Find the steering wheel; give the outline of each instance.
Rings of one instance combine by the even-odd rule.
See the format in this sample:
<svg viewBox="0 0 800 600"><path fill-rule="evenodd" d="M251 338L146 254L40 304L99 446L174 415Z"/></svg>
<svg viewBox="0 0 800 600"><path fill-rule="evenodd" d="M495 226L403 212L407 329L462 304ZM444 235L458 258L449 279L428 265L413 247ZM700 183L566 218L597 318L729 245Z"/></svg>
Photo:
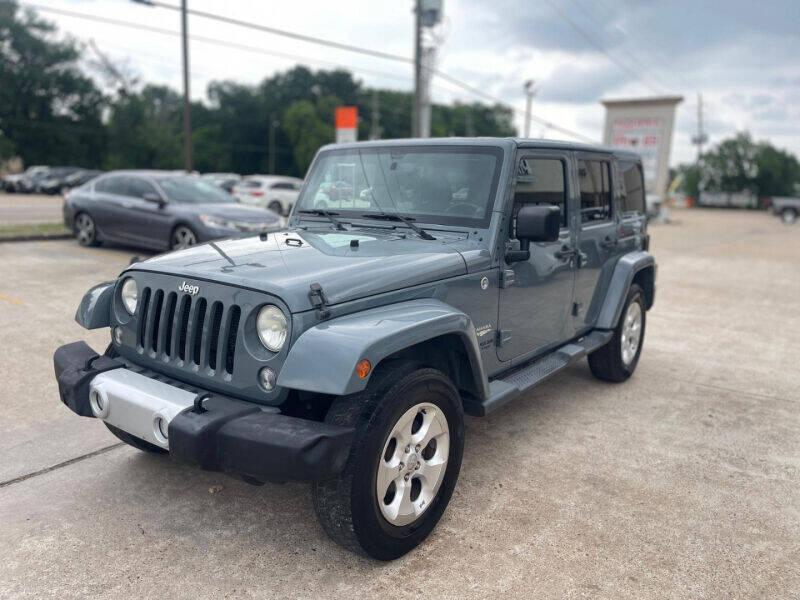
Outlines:
<svg viewBox="0 0 800 600"><path fill-rule="evenodd" d="M480 207L464 202L460 202L449 206L445 213L452 214L458 214L466 216L475 216Z"/></svg>

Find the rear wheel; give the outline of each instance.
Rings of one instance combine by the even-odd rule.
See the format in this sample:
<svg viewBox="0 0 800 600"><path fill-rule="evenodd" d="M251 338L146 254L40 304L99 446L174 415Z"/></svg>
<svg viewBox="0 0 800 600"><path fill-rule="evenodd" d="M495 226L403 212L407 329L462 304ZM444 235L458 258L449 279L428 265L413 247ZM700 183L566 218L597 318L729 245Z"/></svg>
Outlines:
<svg viewBox="0 0 800 600"><path fill-rule="evenodd" d="M436 369L418 368L409 361L392 361L375 373L364 392L336 399L325 421L355 428L355 434L347 464L339 477L313 484L314 505L322 526L331 538L348 549L381 560L392 560L405 554L421 543L438 523L452 495L460 469L464 441L462 405L457 391L447 377Z"/></svg>
<svg viewBox="0 0 800 600"><path fill-rule="evenodd" d="M126 444L142 451L157 454L166 454L168 451L160 447L150 443L113 426L104 421L105 425L113 435Z"/></svg>
<svg viewBox="0 0 800 600"><path fill-rule="evenodd" d="M633 373L636 368L641 352L644 339L646 320L646 313L643 289L634 283L630 288L626 300L619 322L609 343L588 356L590 368L594 376L605 381L620 382L627 380Z"/></svg>
<svg viewBox="0 0 800 600"><path fill-rule="evenodd" d="M782 221L786 224L793 224L797 221L798 215L796 210L791 208L787 208L782 210L781 217Z"/></svg>
<svg viewBox="0 0 800 600"><path fill-rule="evenodd" d="M80 245L88 247L98 245L96 225L92 217L88 213L82 212L76 215L74 219L73 228L74 234Z"/></svg>
<svg viewBox="0 0 800 600"><path fill-rule="evenodd" d="M268 206L269 210L270 210L276 213L277 215L282 216L283 214L283 209L281 203L278 201L271 201Z"/></svg>
<svg viewBox="0 0 800 600"><path fill-rule="evenodd" d="M184 249L192 246L197 243L197 237L193 230L187 226L183 225L178 225L173 231L170 238L170 249L175 250Z"/></svg>

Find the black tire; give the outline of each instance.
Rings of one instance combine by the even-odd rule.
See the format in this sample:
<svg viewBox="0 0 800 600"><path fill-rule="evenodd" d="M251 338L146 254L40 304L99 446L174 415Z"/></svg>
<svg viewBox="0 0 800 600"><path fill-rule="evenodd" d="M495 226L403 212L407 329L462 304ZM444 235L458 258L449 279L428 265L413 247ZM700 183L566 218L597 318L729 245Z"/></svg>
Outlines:
<svg viewBox="0 0 800 600"><path fill-rule="evenodd" d="M268 206L268 209L274 212L278 215L283 217L283 210L282 206L280 202L275 200L275 201L270 202Z"/></svg>
<svg viewBox="0 0 800 600"><path fill-rule="evenodd" d="M337 478L314 483L313 488L314 507L323 528L332 539L351 551L380 560L394 560L412 550L426 538L438 522L447 506L458 478L463 452L464 437L462 404L457 390L446 376L438 370L419 367L411 361L392 361L375 371L365 391L336 399L326 417L326 422L355 427L355 435L346 466ZM417 520L401 526L392 525L382 514L376 489L377 470L392 429L404 413L423 401L435 405L446 418L449 430L449 449L445 474L437 491Z"/></svg>
<svg viewBox="0 0 800 600"><path fill-rule="evenodd" d="M793 224L797 221L798 215L797 209L789 208L784 208L781 214L781 219L783 223L788 224Z"/></svg>
<svg viewBox="0 0 800 600"><path fill-rule="evenodd" d="M611 382L622 382L628 379L636 369L641 353L645 337L646 321L646 314L644 292L638 284L632 284L629 290L616 328L613 336L609 343L590 354L588 360L592 374L599 379ZM638 303L641 317L641 323L638 343L633 358L627 362L623 359L623 330L625 326L626 316L632 303Z"/></svg>
<svg viewBox="0 0 800 600"><path fill-rule="evenodd" d="M150 443L104 422L105 425L113 435L123 442L141 451L156 454L167 454L168 451L160 447Z"/></svg>
<svg viewBox="0 0 800 600"><path fill-rule="evenodd" d="M198 240L196 232L190 227L187 225L179 224L171 231L168 246L171 251L183 249L191 247L197 244Z"/></svg>
<svg viewBox="0 0 800 600"><path fill-rule="evenodd" d="M89 213L85 212L78 212L73 219L73 232L79 244L86 247L98 246L98 240L96 223Z"/></svg>

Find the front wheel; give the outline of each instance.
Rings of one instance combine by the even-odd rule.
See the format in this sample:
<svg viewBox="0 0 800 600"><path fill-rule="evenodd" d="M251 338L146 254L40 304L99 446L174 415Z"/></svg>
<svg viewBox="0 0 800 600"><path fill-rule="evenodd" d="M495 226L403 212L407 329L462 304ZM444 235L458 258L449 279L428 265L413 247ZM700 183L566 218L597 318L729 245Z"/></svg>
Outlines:
<svg viewBox="0 0 800 600"><path fill-rule="evenodd" d="M352 551L381 560L396 559L413 549L425 539L441 518L456 485L462 459L464 438L462 405L457 390L444 374L434 369L417 367L409 361L392 361L374 373L367 389L360 393L339 398L333 403L325 421L355 428L355 435L346 466L338 477L313 484L314 505L321 524L332 539Z"/></svg>
<svg viewBox="0 0 800 600"><path fill-rule="evenodd" d="M788 224L793 224L797 221L798 215L797 211L791 208L787 208L782 211L781 216L783 223Z"/></svg>
<svg viewBox="0 0 800 600"><path fill-rule="evenodd" d="M283 216L283 210L282 206L280 202L276 200L273 201L268 204L268 209L275 213L279 216Z"/></svg>
<svg viewBox="0 0 800 600"><path fill-rule="evenodd" d="M170 249L175 250L184 249L193 246L197 243L197 237L193 230L187 226L183 225L178 225L173 231L170 238Z"/></svg>
<svg viewBox="0 0 800 600"><path fill-rule="evenodd" d="M626 300L619 322L609 343L590 354L588 358L590 368L594 376L602 380L614 382L621 382L627 380L633 373L638 363L644 339L646 320L646 312L643 289L634 283L630 288Z"/></svg>

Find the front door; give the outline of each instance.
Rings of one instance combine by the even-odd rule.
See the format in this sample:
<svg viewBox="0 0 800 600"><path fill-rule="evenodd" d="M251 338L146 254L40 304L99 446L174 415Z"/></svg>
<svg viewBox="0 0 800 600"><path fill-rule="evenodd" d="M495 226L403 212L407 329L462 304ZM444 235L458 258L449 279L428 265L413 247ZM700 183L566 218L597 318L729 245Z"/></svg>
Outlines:
<svg viewBox="0 0 800 600"><path fill-rule="evenodd" d="M564 341L567 327L567 319L571 309L576 262L575 240L570 230L568 209L571 185L569 175L570 158L569 153L526 151L519 155L514 191L512 219L510 225L510 245L515 246L515 216L520 208L527 204L560 206L561 210L561 229L558 241L549 243L530 243L530 260L517 262L504 266L503 286L500 291L500 306L498 340L498 358L503 361L536 354Z"/></svg>

